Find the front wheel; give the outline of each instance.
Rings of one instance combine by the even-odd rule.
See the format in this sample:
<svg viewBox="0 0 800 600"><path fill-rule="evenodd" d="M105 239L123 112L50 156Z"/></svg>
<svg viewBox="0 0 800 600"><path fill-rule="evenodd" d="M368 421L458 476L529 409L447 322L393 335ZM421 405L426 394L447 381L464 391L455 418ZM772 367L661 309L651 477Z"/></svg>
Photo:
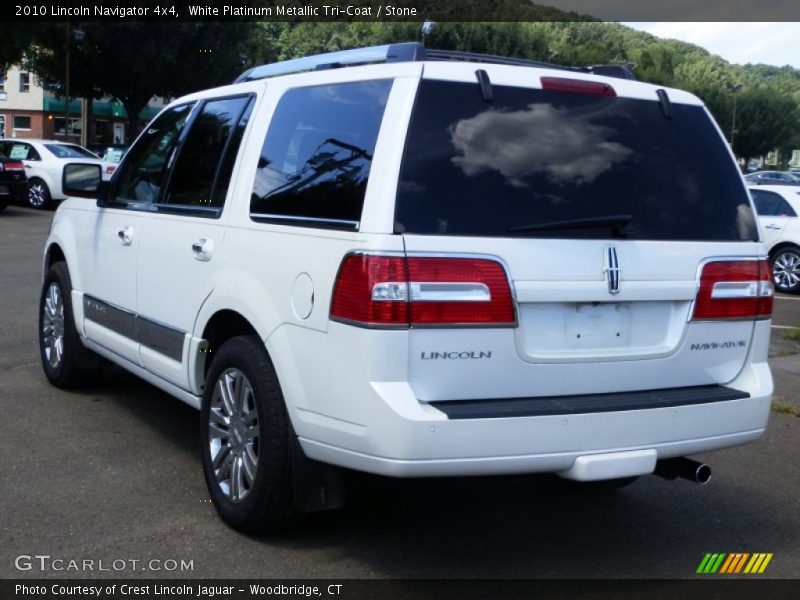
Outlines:
<svg viewBox="0 0 800 600"><path fill-rule="evenodd" d="M71 297L71 281L66 264L60 261L51 266L45 278L40 299L39 340L41 360L46 377L54 386L67 389L89 384L99 376L101 369L88 367L86 365L96 364L96 356L83 346L75 326Z"/></svg>
<svg viewBox="0 0 800 600"><path fill-rule="evenodd" d="M205 478L213 502L222 519L236 530L253 533L281 530L296 524L302 515L294 494L295 467L292 458L293 433L275 371L260 339L255 336L239 336L226 341L215 354L208 373L202 402L200 437Z"/></svg>
<svg viewBox="0 0 800 600"><path fill-rule="evenodd" d="M776 289L781 292L788 293L797 293L800 289L800 249L794 248L785 248L776 253L772 261L773 267L773 277Z"/></svg>

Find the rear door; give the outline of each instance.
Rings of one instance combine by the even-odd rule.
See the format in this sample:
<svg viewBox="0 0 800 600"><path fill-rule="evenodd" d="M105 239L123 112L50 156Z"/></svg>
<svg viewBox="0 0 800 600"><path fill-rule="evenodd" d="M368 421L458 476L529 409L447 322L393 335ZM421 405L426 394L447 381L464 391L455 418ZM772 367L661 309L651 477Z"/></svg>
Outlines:
<svg viewBox="0 0 800 600"><path fill-rule="evenodd" d="M201 305L214 288L214 276L222 256L225 231L225 205L238 152L255 98L254 94L238 94L230 96L208 99L199 103L170 163L171 168L162 191L153 206L142 237L136 272L141 362L148 370L182 387L188 387L188 339Z"/></svg>
<svg viewBox="0 0 800 600"><path fill-rule="evenodd" d="M659 102L655 88L621 80L576 76L548 79L552 72L487 66L492 94L481 92L473 66L426 64L411 121L398 187L394 228L404 236L407 255L484 258L504 266L516 301L516 326L487 327L467 322L449 327L411 327L409 364L411 385L420 399L431 401L502 397L556 396L718 384L731 381L745 364L754 320L692 320L700 270L716 256L753 263L759 251L752 207L733 160L707 111L690 95L671 90L671 102Z"/></svg>

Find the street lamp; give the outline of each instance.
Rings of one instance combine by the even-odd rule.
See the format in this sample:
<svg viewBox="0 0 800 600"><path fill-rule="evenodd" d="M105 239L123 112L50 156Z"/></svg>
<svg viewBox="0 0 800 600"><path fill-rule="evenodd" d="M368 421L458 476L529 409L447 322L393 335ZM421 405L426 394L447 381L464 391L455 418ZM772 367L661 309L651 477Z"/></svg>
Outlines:
<svg viewBox="0 0 800 600"><path fill-rule="evenodd" d="M737 98L737 92L743 88L744 84L740 82L735 84L736 85L731 86L730 90L733 96L733 104L732 121L730 137L730 142L731 150L735 152L733 149L734 145L735 134L737 133L736 126Z"/></svg>

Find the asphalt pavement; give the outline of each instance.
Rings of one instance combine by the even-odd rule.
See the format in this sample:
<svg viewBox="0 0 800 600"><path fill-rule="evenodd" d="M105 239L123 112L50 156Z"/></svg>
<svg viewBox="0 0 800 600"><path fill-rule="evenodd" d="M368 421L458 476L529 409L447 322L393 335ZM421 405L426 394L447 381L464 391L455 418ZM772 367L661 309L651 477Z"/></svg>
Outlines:
<svg viewBox="0 0 800 600"><path fill-rule="evenodd" d="M352 474L347 505L343 510L313 515L299 531L272 537L249 537L229 529L217 517L208 497L200 464L195 410L116 368L89 390L68 393L49 386L40 368L35 337L42 251L52 214L12 206L0 215L0 562L0 577L96 577L449 578L683 578L692 577L706 552L768 552L774 555L763 577L796 578L800 572L800 417L800 353L800 343L786 338L800 322L800 296L776 298L772 351L777 403L766 435L754 444L698 457L713 466L713 483L706 486L648 476L613 494L595 494L550 476L399 480ZM24 571L28 555L48 555L51 560L92 560L93 570L43 569L36 563Z"/></svg>

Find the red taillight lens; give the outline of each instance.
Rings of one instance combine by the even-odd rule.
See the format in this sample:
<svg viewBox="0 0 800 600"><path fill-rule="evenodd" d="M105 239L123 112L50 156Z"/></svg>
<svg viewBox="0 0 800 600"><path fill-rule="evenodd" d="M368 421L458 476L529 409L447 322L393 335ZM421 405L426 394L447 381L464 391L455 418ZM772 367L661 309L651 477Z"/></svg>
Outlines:
<svg viewBox="0 0 800 600"><path fill-rule="evenodd" d="M614 89L611 85L600 82L587 81L578 79L555 77L541 77L542 89L548 91L564 92L593 95L616 97L616 93Z"/></svg>
<svg viewBox="0 0 800 600"><path fill-rule="evenodd" d="M24 164L21 162L8 162L4 163L0 163L0 171L4 170L7 171L24 171Z"/></svg>
<svg viewBox="0 0 800 600"><path fill-rule="evenodd" d="M335 284L331 307L331 316L338 319L366 325L382 326L407 326L409 321L408 303L404 301L393 301L387 291L386 298L373 299L373 289L381 283L389 290L389 284L396 284L394 290L404 287L407 280L405 259L401 257L376 256L363 254L354 254L346 256L342 264Z"/></svg>
<svg viewBox="0 0 800 600"><path fill-rule="evenodd" d="M421 257L390 257L358 254L347 256L342 263L334 289L330 315L334 319L371 326L508 326L516 323L513 301L505 269L500 263L489 259Z"/></svg>
<svg viewBox="0 0 800 600"><path fill-rule="evenodd" d="M772 314L773 300L773 288L770 263L765 260L760 261L721 261L709 262L703 267L700 278L700 287L697 296L692 320L723 319L769 318Z"/></svg>
<svg viewBox="0 0 800 600"><path fill-rule="evenodd" d="M106 167L106 173L108 174L112 174L115 172L116 168L116 166L114 165L109 165L107 166Z"/></svg>
<svg viewBox="0 0 800 600"><path fill-rule="evenodd" d="M439 258L419 258L409 257L408 262L409 284L411 292L411 325L513 325L515 321L514 307L507 276L504 267L495 261L483 259Z"/></svg>

